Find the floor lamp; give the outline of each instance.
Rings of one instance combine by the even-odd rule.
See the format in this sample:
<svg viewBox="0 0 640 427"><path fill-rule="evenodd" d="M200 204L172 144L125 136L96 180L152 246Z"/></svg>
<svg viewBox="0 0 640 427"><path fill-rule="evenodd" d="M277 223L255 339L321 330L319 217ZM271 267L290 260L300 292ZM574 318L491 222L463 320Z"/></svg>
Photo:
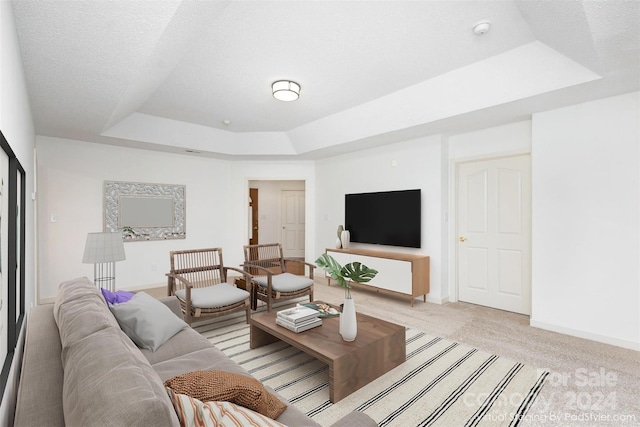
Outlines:
<svg viewBox="0 0 640 427"><path fill-rule="evenodd" d="M115 280L115 262L125 260L125 256L122 232L117 232L113 233L107 232L100 232L96 233L88 233L85 248L83 259L83 263L94 263L94 282L97 287L101 288L105 288L111 291L116 291Z"/></svg>

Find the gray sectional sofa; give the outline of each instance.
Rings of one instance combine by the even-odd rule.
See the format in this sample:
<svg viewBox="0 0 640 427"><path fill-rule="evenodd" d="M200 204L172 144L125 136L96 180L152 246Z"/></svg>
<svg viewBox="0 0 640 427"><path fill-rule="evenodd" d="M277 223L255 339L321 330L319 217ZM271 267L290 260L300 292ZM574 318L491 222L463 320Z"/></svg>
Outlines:
<svg viewBox="0 0 640 427"><path fill-rule="evenodd" d="M139 348L123 331L99 291L87 278L80 278L60 284L55 304L33 307L29 313L14 425L18 427L49 426L180 426L179 421L163 384L168 378L196 370L219 370L248 375L242 368L190 327L184 328L154 351ZM293 406L289 405L276 421L289 426L318 426L315 422ZM376 426L375 422L363 413L352 412L337 422L334 426ZM174 297L160 300L181 318L179 303Z"/></svg>

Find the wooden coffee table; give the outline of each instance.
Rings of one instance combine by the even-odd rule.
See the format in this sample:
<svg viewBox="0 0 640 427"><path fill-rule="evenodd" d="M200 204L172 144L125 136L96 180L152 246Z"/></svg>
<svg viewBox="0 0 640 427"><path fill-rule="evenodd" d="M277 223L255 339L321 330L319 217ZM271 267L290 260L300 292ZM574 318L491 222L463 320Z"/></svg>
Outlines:
<svg viewBox="0 0 640 427"><path fill-rule="evenodd" d="M352 342L344 342L339 333L339 317L323 318L321 326L299 333L295 333L275 323L277 310L271 312L252 315L250 322L250 348L256 348L280 340L327 364L329 368L330 401L335 403L387 372L403 363L406 357L405 327L357 312L358 331L356 339Z"/></svg>

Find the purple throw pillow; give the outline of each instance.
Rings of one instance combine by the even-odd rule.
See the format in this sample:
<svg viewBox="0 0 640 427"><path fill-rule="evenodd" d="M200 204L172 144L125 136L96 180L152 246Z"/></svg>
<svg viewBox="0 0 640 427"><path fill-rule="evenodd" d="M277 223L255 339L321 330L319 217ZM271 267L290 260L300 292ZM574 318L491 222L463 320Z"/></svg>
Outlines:
<svg viewBox="0 0 640 427"><path fill-rule="evenodd" d="M123 303L128 301L135 295L134 293L121 290L119 291L113 292L103 288L100 289L105 299L108 304L118 304Z"/></svg>

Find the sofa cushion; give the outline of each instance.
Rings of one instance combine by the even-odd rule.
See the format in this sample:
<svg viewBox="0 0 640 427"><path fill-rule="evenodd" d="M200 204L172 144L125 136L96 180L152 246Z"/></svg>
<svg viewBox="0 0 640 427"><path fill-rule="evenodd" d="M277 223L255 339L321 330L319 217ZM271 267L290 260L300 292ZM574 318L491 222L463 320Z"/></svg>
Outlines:
<svg viewBox="0 0 640 427"><path fill-rule="evenodd" d="M122 329L138 347L148 349L154 351L181 330L188 326L183 320L176 317L168 307L158 300L141 291L133 296L129 302L108 306Z"/></svg>
<svg viewBox="0 0 640 427"><path fill-rule="evenodd" d="M166 388L172 401L182 427L216 427L220 426L231 427L242 427L246 426L259 427L283 427L283 425L276 421L242 406L238 406L230 402L220 401L203 402L199 400L186 395L173 392L170 388Z"/></svg>
<svg viewBox="0 0 640 427"><path fill-rule="evenodd" d="M68 302L77 300L81 298L89 298L104 302L103 296L93 283L87 277L80 277L63 282L59 285L55 303L54 304L54 316L60 306Z"/></svg>
<svg viewBox="0 0 640 427"><path fill-rule="evenodd" d="M152 366L163 382L170 378L196 370L223 370L229 372L233 372L249 376L249 374L238 364L233 361L219 349L213 346L176 357L172 359L153 364Z"/></svg>
<svg viewBox="0 0 640 427"><path fill-rule="evenodd" d="M225 401L232 402L253 410L275 420L288 407L275 396L268 392L257 379L243 375L217 370L198 370L174 377L164 382L165 386L171 388L175 393L184 394L204 402L215 401Z"/></svg>
<svg viewBox="0 0 640 427"><path fill-rule="evenodd" d="M109 311L100 291L85 277L64 282L60 284L53 309L54 319L58 327L61 343L63 350L62 354L63 360L67 348L77 341L83 339L95 332L106 328L113 327L119 328L117 321Z"/></svg>
<svg viewBox="0 0 640 427"><path fill-rule="evenodd" d="M308 287L314 284L313 280L307 277L299 275L295 275L290 273L284 273L272 276L272 290L278 292L294 292ZM252 279L261 286L266 287L268 282L268 276L257 276Z"/></svg>
<svg viewBox="0 0 640 427"><path fill-rule="evenodd" d="M124 334L119 328L113 327L98 331L75 343L69 347L64 365L63 402L65 425L72 426L175 426L179 423L171 402L160 379L138 349Z"/></svg>

